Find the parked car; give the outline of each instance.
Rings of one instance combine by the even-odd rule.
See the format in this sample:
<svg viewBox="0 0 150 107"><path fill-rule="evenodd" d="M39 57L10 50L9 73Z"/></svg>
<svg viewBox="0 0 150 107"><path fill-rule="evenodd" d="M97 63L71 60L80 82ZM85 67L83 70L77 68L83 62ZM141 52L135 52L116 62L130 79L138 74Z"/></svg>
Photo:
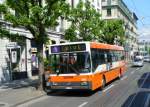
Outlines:
<svg viewBox="0 0 150 107"><path fill-rule="evenodd" d="M150 56L144 56L144 62L150 62Z"/></svg>
<svg viewBox="0 0 150 107"><path fill-rule="evenodd" d="M135 56L134 60L133 61L133 66L137 66L142 67L144 65L144 61L142 56Z"/></svg>

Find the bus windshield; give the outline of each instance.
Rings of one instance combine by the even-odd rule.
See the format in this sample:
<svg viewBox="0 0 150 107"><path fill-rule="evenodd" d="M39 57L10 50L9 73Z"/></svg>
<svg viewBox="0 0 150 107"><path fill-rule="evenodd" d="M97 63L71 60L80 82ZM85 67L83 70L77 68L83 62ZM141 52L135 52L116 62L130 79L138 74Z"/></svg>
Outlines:
<svg viewBox="0 0 150 107"><path fill-rule="evenodd" d="M64 74L75 73L79 75L81 73L88 73L92 70L90 70L91 66L90 63L90 59L89 55L90 56L88 52L75 52L73 53L68 53L52 54L50 55L50 59L51 65L50 63L51 67L50 66L51 70L51 73L54 74Z"/></svg>

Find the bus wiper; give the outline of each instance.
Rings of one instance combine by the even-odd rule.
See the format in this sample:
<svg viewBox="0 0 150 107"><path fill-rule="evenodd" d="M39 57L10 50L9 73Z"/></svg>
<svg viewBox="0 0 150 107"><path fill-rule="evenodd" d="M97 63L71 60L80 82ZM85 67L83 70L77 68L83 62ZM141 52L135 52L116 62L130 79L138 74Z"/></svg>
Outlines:
<svg viewBox="0 0 150 107"><path fill-rule="evenodd" d="M69 67L78 75L81 74L70 64L69 63Z"/></svg>
<svg viewBox="0 0 150 107"><path fill-rule="evenodd" d="M59 74L64 72L65 66L67 69L67 64L61 63L58 64L59 68L59 72L55 72L57 73L58 76Z"/></svg>

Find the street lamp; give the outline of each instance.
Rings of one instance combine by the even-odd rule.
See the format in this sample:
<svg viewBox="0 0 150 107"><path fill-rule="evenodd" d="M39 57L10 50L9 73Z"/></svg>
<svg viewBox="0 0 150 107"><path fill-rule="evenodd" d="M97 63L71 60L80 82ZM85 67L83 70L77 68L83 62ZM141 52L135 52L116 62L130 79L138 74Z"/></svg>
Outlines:
<svg viewBox="0 0 150 107"><path fill-rule="evenodd" d="M145 40L143 40L143 47L144 47L143 51L145 52L146 51L145 46Z"/></svg>

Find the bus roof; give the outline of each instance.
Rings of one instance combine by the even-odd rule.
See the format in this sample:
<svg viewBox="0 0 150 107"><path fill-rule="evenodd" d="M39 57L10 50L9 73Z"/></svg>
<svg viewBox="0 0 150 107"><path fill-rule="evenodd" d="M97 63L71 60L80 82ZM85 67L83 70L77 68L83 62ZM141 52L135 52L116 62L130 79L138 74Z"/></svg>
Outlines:
<svg viewBox="0 0 150 107"><path fill-rule="evenodd" d="M84 41L80 41L82 42L70 42L58 44L54 44L50 46L64 45L78 44L83 44L83 43L91 45L90 46L90 48L94 48L105 49L118 50L124 50L124 48L122 46L112 45L104 43L92 42Z"/></svg>
<svg viewBox="0 0 150 107"><path fill-rule="evenodd" d="M123 50L125 49L121 46L113 45L103 43L91 42L90 45L91 48L98 48L105 49L118 50Z"/></svg>

